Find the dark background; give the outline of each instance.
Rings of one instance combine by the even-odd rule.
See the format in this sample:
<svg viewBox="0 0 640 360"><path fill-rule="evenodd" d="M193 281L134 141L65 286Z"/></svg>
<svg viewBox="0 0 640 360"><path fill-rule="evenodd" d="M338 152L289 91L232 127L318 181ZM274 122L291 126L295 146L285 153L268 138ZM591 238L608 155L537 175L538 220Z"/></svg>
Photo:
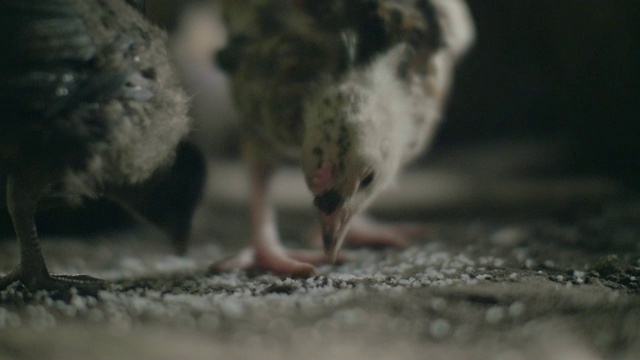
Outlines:
<svg viewBox="0 0 640 360"><path fill-rule="evenodd" d="M565 173L596 174L624 178L631 182L638 180L640 170L639 119L640 78L638 68L640 64L640 2L629 0L521 0L517 1L483 0L468 0L478 28L476 45L458 71L453 95L448 111L448 118L440 132L436 148L482 142L519 139L534 139L562 149L556 169Z"/></svg>
<svg viewBox="0 0 640 360"><path fill-rule="evenodd" d="M455 84L444 124L436 140L433 151L436 155L452 149L486 143L521 142L534 141L554 150L554 156L540 172L552 176L595 175L622 180L632 191L637 190L640 178L639 111L640 78L638 68L640 64L640 2L632 0L468 0L476 22L477 42L457 72ZM38 216L39 230L44 233L63 229L83 232L110 228L130 221L116 207L101 201L81 210L46 211ZM147 7L157 20L171 28L175 21L177 1L147 1ZM0 234L11 234L12 230L5 209L0 209Z"/></svg>

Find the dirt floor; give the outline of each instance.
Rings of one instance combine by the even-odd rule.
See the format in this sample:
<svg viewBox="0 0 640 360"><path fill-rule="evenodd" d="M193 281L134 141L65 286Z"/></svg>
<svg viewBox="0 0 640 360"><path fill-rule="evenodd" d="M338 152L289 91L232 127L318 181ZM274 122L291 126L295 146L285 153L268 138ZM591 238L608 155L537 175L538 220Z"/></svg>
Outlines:
<svg viewBox="0 0 640 360"><path fill-rule="evenodd" d="M0 293L0 359L209 359L213 358L310 359L637 359L640 353L640 199L625 196L613 183L596 179L485 181L486 187L463 192L465 175L437 172L437 165L432 172L408 177L373 209L375 214L390 221L409 220L427 225L428 233L406 250L349 249L351 261L335 266L318 266L318 276L310 279L283 278L254 271L223 274L207 274L207 265L235 252L246 243L248 228L243 203L242 181L232 183L239 189L215 188L197 217L193 244L187 257L172 256L167 239L151 228L86 238L64 237L43 239L44 252L50 268L61 273L84 273L114 281L111 290L102 292L96 298L73 295L68 300L53 299L45 294L29 295L16 286ZM280 220L284 237L291 246L308 246L301 240L313 225L313 215L307 207L300 180L284 171L275 183L275 197L282 210ZM15 241L0 242L0 272L8 272L18 259ZM232 166L216 174L211 181L230 184L219 177L238 175ZM423 186L418 197L411 186Z"/></svg>

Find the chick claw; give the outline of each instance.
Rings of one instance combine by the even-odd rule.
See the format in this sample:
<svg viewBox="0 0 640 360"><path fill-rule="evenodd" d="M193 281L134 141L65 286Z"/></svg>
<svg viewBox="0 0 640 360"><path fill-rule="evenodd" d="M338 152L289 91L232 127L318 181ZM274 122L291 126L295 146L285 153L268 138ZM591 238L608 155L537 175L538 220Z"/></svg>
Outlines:
<svg viewBox="0 0 640 360"><path fill-rule="evenodd" d="M289 250L279 247L276 249L263 250L256 253L253 248L247 248L243 250L236 256L224 259L211 265L208 271L215 272L227 272L235 270L246 270L256 268L277 274L301 278L307 278L317 275L313 265L326 263L326 258L323 252L315 250ZM345 261L347 256L341 256L337 261Z"/></svg>
<svg viewBox="0 0 640 360"><path fill-rule="evenodd" d="M36 277L29 277L23 276L23 272L19 270L15 270L5 276L0 278L0 290L4 290L12 284L18 282L30 291L45 290L55 293L67 294L70 293L72 288L75 288L79 294L95 296L101 290L108 289L109 283L101 279L92 277L85 275L64 275L48 274Z"/></svg>

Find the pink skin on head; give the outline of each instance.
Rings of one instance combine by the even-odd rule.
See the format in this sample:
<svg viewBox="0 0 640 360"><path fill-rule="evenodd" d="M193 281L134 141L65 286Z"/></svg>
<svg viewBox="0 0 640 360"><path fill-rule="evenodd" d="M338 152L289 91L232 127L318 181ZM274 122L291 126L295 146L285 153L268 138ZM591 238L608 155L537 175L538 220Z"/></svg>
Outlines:
<svg viewBox="0 0 640 360"><path fill-rule="evenodd" d="M324 162L320 168L316 172L315 176L312 181L313 191L314 195L321 194L334 188L335 184L335 179L333 173L333 165L328 162Z"/></svg>

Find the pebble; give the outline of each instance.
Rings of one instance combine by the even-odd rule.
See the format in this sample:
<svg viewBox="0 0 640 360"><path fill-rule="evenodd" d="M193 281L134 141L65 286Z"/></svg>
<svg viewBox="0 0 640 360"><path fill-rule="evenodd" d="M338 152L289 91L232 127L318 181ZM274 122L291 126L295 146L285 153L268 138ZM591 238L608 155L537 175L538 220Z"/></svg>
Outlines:
<svg viewBox="0 0 640 360"><path fill-rule="evenodd" d="M430 333L434 338L438 339L442 339L446 337L450 333L451 329L451 325L448 320L442 319L436 319L430 323L429 328Z"/></svg>
<svg viewBox="0 0 640 360"><path fill-rule="evenodd" d="M499 306L493 306L486 311L485 318L486 321L491 324L495 324L501 321L505 316L505 312L503 308Z"/></svg>
<svg viewBox="0 0 640 360"><path fill-rule="evenodd" d="M518 301L513 303L509 306L508 311L509 316L514 317L518 317L524 314L525 308L525 304L521 302Z"/></svg>
<svg viewBox="0 0 640 360"><path fill-rule="evenodd" d="M573 276L577 278L583 278L585 276L585 272L583 271L574 270L573 272Z"/></svg>
<svg viewBox="0 0 640 360"><path fill-rule="evenodd" d="M514 227L508 227L499 230L491 234L489 238L490 242L494 245L502 247L514 247L524 242L528 235L523 229Z"/></svg>
<svg viewBox="0 0 640 360"><path fill-rule="evenodd" d="M245 311L244 306L240 302L229 300L220 303L220 312L227 317L234 319L238 319L244 315Z"/></svg>
<svg viewBox="0 0 640 360"><path fill-rule="evenodd" d="M445 310L447 305L446 300L442 298L438 297L433 299L432 299L430 303L432 309L437 312L441 312Z"/></svg>

